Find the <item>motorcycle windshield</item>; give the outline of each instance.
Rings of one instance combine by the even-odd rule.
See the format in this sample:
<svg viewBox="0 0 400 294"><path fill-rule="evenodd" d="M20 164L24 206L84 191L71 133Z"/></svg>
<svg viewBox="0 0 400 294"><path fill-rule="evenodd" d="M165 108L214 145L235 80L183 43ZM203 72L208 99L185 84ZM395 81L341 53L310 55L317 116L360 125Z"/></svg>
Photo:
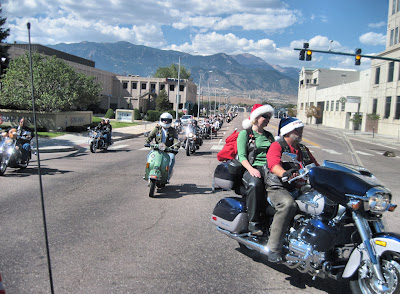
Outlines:
<svg viewBox="0 0 400 294"><path fill-rule="evenodd" d="M365 196L367 191L373 187L381 185L371 180L373 176L371 177L359 174L353 173L324 166L318 166L311 169L309 173L309 180L313 188L333 201L342 205L345 206L347 202L347 198L344 194L349 194L361 196Z"/></svg>

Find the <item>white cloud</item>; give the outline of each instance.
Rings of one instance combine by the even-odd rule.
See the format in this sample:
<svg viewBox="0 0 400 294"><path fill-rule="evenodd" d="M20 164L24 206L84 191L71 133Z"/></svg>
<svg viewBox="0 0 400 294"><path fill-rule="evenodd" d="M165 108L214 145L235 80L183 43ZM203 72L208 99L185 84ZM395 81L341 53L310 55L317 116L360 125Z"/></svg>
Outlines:
<svg viewBox="0 0 400 294"><path fill-rule="evenodd" d="M385 26L386 26L386 22L382 21L383 22L376 23L372 23L368 24L368 27L373 28L379 28Z"/></svg>
<svg viewBox="0 0 400 294"><path fill-rule="evenodd" d="M385 45L386 43L386 36L380 33L369 32L364 34L359 37L359 41L363 44L368 45L375 45L373 46L380 45Z"/></svg>

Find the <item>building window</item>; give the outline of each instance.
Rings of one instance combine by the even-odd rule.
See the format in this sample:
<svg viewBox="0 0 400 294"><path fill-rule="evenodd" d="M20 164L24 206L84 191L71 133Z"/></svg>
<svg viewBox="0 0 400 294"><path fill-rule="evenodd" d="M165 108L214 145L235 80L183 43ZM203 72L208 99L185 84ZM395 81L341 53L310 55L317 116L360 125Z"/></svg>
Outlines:
<svg viewBox="0 0 400 294"><path fill-rule="evenodd" d="M395 14L396 10L396 1L398 0L393 0L392 7L392 15Z"/></svg>
<svg viewBox="0 0 400 294"><path fill-rule="evenodd" d="M184 91L184 85L180 85L179 87L181 92Z"/></svg>
<svg viewBox="0 0 400 294"><path fill-rule="evenodd" d="M339 111L339 101L336 101L336 107L335 111Z"/></svg>
<svg viewBox="0 0 400 294"><path fill-rule="evenodd" d="M332 112L334 109L334 101L331 101L331 108L330 106Z"/></svg>
<svg viewBox="0 0 400 294"><path fill-rule="evenodd" d="M385 114L384 118L389 118L390 114L391 102L391 97L386 97L385 108Z"/></svg>
<svg viewBox="0 0 400 294"><path fill-rule="evenodd" d="M398 13L400 9L399 4L399 0L397 0L397 11ZM396 0L392 0L394 1Z"/></svg>
<svg viewBox="0 0 400 294"><path fill-rule="evenodd" d="M390 33L390 46L393 46L394 40L394 29L392 29Z"/></svg>
<svg viewBox="0 0 400 294"><path fill-rule="evenodd" d="M345 102L342 102L341 105L341 111L345 111Z"/></svg>
<svg viewBox="0 0 400 294"><path fill-rule="evenodd" d="M127 89L128 87L128 82L123 82L122 86L124 88L122 89Z"/></svg>
<svg viewBox="0 0 400 294"><path fill-rule="evenodd" d="M388 82L392 82L393 81L394 67L394 62L390 62L389 64L388 75Z"/></svg>
<svg viewBox="0 0 400 294"><path fill-rule="evenodd" d="M175 85L171 84L169 85L170 91L174 91Z"/></svg>
<svg viewBox="0 0 400 294"><path fill-rule="evenodd" d="M136 91L137 87L137 82L132 82L132 89L135 89Z"/></svg>
<svg viewBox="0 0 400 294"><path fill-rule="evenodd" d="M301 103L300 108L300 110L303 110L303 105L304 107L303 103Z"/></svg>
<svg viewBox="0 0 400 294"><path fill-rule="evenodd" d="M317 78L316 78L314 79L313 80L313 84L315 84L316 86L317 82Z"/></svg>
<svg viewBox="0 0 400 294"><path fill-rule="evenodd" d="M378 100L377 102L378 99L373 99L372 112L374 114L378 113L377 112L377 104Z"/></svg>
<svg viewBox="0 0 400 294"><path fill-rule="evenodd" d="M147 86L146 83L142 83L141 85L141 89L144 90L146 90Z"/></svg>
<svg viewBox="0 0 400 294"><path fill-rule="evenodd" d="M395 117L393 118L397 119L400 119L400 96L397 96L396 103L395 113Z"/></svg>
<svg viewBox="0 0 400 294"><path fill-rule="evenodd" d="M300 85L303 85L304 83L304 81L302 79L300 82Z"/></svg>
<svg viewBox="0 0 400 294"><path fill-rule="evenodd" d="M397 44L398 42L398 35L399 29L397 26L395 29L395 35L394 44Z"/></svg>
<svg viewBox="0 0 400 294"><path fill-rule="evenodd" d="M329 101L327 101L326 104L326 111L329 111Z"/></svg>
<svg viewBox="0 0 400 294"><path fill-rule="evenodd" d="M380 67L377 67L375 71L375 84L379 84L380 74Z"/></svg>
<svg viewBox="0 0 400 294"><path fill-rule="evenodd" d="M161 84L160 87L160 91L165 89L165 84Z"/></svg>

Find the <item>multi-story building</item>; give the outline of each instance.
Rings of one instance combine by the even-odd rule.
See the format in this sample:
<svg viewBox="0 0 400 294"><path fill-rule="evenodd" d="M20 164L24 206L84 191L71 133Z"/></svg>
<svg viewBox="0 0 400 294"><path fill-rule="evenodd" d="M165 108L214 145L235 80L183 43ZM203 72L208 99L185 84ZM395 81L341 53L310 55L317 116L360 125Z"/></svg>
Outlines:
<svg viewBox="0 0 400 294"><path fill-rule="evenodd" d="M172 107L176 111L177 95L178 91L177 87L178 83L177 79L150 78L133 75L125 76L95 68L95 62L91 60L86 59L37 44L31 44L32 51L62 59L67 63L75 68L76 71L90 76L94 76L102 86L100 108L105 109L132 109L137 108L144 112L150 109L155 109L155 99L161 90L165 89ZM191 109L196 102L197 90L196 84L189 80L185 79L181 79L179 83L179 110L187 109ZM26 53L29 49L28 44L7 44L10 48L8 52L11 59L15 58Z"/></svg>
<svg viewBox="0 0 400 294"><path fill-rule="evenodd" d="M298 118L311 123L321 123L325 125L349 129L357 128L363 131L372 132L394 136L399 136L400 132L400 62L378 59L371 59L371 69L362 71L329 69L314 69L302 68L299 79L298 104ZM399 35L400 19L400 0L389 0L389 7L387 33L386 50L376 56L400 59L400 39ZM316 117L307 117L311 106L319 107L321 115ZM362 121L360 125L353 125L352 121L356 113L361 115Z"/></svg>

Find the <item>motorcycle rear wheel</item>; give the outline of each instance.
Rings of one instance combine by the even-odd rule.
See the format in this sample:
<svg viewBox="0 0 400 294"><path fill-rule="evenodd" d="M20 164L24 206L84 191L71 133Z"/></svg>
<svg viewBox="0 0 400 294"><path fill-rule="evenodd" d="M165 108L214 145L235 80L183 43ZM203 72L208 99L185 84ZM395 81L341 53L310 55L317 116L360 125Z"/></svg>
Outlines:
<svg viewBox="0 0 400 294"><path fill-rule="evenodd" d="M0 176L2 176L5 172L7 168L6 159L5 157L1 157L0 166Z"/></svg>
<svg viewBox="0 0 400 294"><path fill-rule="evenodd" d="M153 198L154 196L155 189L156 185L156 181L155 180L151 180L150 184L149 197Z"/></svg>
<svg viewBox="0 0 400 294"><path fill-rule="evenodd" d="M96 153L96 149L97 149L93 141L92 143L91 141L90 146L90 150L92 153Z"/></svg>
<svg viewBox="0 0 400 294"><path fill-rule="evenodd" d="M368 274L365 273L365 269L368 268L365 264L359 268L357 272L354 279L350 281L350 288L354 294L367 294L372 293L394 294L400 292L400 260L398 257L395 259L391 259L381 258L381 269L385 279L388 284L388 289L383 290L378 288L378 284L375 276L372 272L371 273L372 269L368 269Z"/></svg>

